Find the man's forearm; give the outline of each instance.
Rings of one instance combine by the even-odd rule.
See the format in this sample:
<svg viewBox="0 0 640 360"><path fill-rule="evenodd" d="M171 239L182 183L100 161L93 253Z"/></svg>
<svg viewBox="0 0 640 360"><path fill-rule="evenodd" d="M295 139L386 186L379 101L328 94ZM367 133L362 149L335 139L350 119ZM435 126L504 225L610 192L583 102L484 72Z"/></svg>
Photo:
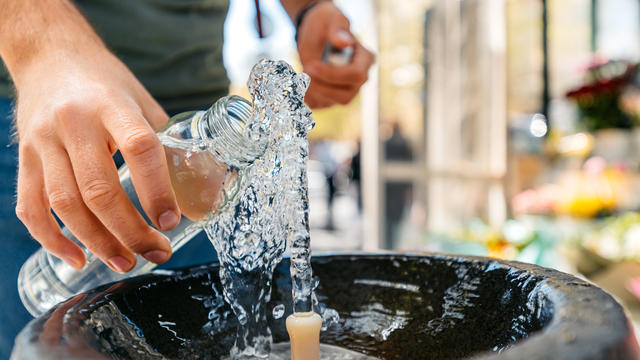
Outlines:
<svg viewBox="0 0 640 360"><path fill-rule="evenodd" d="M308 4L312 2L319 1L317 0L281 0L280 2L291 19L295 22L295 18L304 7ZM329 0L320 0L323 1L331 1Z"/></svg>
<svg viewBox="0 0 640 360"><path fill-rule="evenodd" d="M0 8L4 9L0 13L0 55L17 83L23 74L23 70L31 63L40 57L48 57L67 56L67 54L76 54L99 47L104 47L102 41L76 7L69 0L0 0Z"/></svg>

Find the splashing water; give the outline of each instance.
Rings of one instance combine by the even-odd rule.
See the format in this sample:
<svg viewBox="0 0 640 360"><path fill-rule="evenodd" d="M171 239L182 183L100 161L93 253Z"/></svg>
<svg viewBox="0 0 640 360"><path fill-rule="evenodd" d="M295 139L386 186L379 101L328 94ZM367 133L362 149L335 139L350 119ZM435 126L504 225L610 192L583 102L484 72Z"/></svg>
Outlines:
<svg viewBox="0 0 640 360"><path fill-rule="evenodd" d="M224 297L231 306L240 323L235 344L230 356L234 358L269 357L272 339L267 323L267 304L270 300L272 273L285 252L287 243L291 244L291 270L295 311L311 311L313 304L312 274L310 265L308 205L306 164L308 156L307 133L315 126L310 110L304 103L304 95L309 84L309 78L305 73L298 74L284 61L263 60L254 66L248 84L253 104L253 113L243 135L255 141L267 141L266 153L251 165L243 179L243 190L238 196L237 203L222 210L213 222L206 224L205 229L219 256L221 265L220 274L224 289Z"/></svg>
<svg viewBox="0 0 640 360"><path fill-rule="evenodd" d="M284 304L279 304L273 308L272 313L274 319L279 319L283 317L285 313L285 308Z"/></svg>

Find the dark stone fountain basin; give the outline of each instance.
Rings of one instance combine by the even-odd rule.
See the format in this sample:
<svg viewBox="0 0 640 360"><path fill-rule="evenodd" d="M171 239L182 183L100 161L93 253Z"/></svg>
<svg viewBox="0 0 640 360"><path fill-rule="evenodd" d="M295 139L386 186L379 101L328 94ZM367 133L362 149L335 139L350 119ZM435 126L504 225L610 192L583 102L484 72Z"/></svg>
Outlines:
<svg viewBox="0 0 640 360"><path fill-rule="evenodd" d="M531 265L485 258L436 255L338 255L313 257L313 270L320 283L316 291L321 303L338 311L341 319L321 335L322 342L343 347L383 359L638 359L640 352L632 328L621 306L609 295L597 287L564 273ZM222 297L217 265L211 265L170 272L160 272L101 287L70 299L29 324L17 338L12 359L217 359L226 355L233 344L237 322ZM288 341L283 321L291 313L289 268L286 260L275 270L269 316L275 342ZM271 309L280 304L285 304L285 315L278 319L273 318Z"/></svg>

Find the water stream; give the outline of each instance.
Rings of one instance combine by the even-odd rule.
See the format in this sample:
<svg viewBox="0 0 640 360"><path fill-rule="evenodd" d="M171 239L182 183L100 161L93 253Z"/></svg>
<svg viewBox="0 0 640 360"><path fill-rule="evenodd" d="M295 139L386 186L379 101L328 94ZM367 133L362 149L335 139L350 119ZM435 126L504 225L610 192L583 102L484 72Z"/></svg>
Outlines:
<svg viewBox="0 0 640 360"><path fill-rule="evenodd" d="M269 356L272 343L270 330L267 325L267 304L270 300L272 275L276 265L280 262L289 243L291 252L291 270L295 311L310 311L313 306L313 277L310 264L309 235L309 215L306 166L308 155L307 133L315 126L310 110L304 103L304 97L310 79L305 73L297 74L290 65L282 61L263 60L254 66L248 84L253 106L253 113L243 135L257 141L267 139L267 148L265 154L251 165L242 181L244 190L239 194L237 203L224 209L205 229L219 255L221 266L220 275L224 288L223 293L226 300L231 306L240 323L235 346L230 355L234 358L265 358Z"/></svg>

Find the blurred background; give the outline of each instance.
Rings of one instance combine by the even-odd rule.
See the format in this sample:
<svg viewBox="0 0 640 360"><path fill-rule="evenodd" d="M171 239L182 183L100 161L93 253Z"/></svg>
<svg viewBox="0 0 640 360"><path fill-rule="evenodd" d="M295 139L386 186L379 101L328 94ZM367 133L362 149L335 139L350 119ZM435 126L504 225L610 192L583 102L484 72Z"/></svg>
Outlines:
<svg viewBox="0 0 640 360"><path fill-rule="evenodd" d="M640 318L640 49L640 0L335 0L352 22L352 30L378 57L364 90L351 105L313 112L317 125L311 134L311 160L309 165L312 235L312 246L317 250L372 250L439 251L498 257L534 263L583 276L607 289L625 303L636 323ZM260 1L266 21L266 39L257 38L253 2L234 0L226 26L225 61L232 79L232 92L243 92L250 68L261 57L281 58L297 64L292 28L277 0Z"/></svg>

